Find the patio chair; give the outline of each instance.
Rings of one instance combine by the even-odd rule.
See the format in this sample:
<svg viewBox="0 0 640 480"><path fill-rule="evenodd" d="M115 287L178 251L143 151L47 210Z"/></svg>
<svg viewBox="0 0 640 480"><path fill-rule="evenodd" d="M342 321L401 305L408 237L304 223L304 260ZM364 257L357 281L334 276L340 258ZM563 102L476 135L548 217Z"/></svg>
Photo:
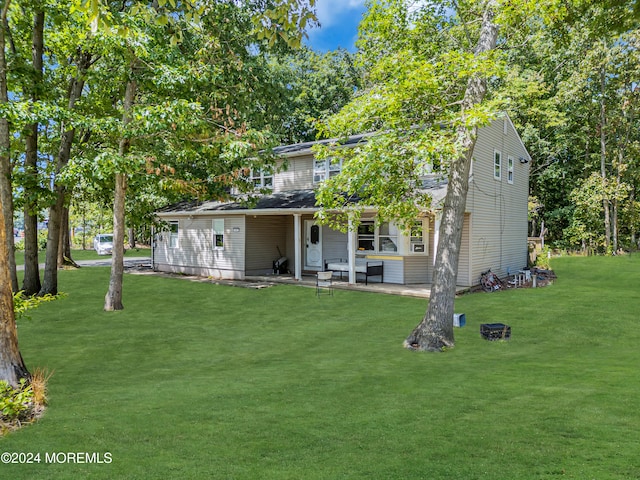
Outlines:
<svg viewBox="0 0 640 480"><path fill-rule="evenodd" d="M321 272L317 272L316 279L316 295L319 296L324 293L331 295L333 295L333 286L332 279L333 271L323 271Z"/></svg>

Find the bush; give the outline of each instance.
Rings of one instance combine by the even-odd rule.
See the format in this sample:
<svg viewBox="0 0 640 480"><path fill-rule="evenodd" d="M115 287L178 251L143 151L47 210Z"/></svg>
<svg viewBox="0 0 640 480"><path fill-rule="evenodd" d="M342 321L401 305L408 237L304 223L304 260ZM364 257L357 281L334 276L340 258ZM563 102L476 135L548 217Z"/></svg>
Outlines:
<svg viewBox="0 0 640 480"><path fill-rule="evenodd" d="M14 294L14 311L17 319L24 317L28 318L25 313L28 310L38 307L40 304L58 299L64 297L64 293L60 293L56 295L47 294L42 296L30 296L32 297L25 296L23 291L20 291Z"/></svg>
<svg viewBox="0 0 640 480"><path fill-rule="evenodd" d="M4 424L12 424L16 422L24 421L32 417L35 405L32 385L24 379L21 379L19 388L14 388L5 381L0 381L0 418Z"/></svg>
<svg viewBox="0 0 640 480"><path fill-rule="evenodd" d="M535 263L538 268L546 270L551 270L551 266L550 262L551 252L550 248L546 244L537 257Z"/></svg>

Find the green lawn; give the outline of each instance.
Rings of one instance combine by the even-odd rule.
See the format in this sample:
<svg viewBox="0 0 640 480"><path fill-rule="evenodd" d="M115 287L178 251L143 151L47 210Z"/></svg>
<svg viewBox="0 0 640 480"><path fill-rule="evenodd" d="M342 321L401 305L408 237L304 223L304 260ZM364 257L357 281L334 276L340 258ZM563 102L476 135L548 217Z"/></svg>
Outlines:
<svg viewBox="0 0 640 480"><path fill-rule="evenodd" d="M50 406L42 420L0 440L0 451L41 453L41 464L0 464L1 478L22 479L368 479L640 479L640 376L638 370L640 283L640 255L608 258L562 258L552 263L560 279L548 288L467 295L457 300L456 311L466 313L467 326L456 330L456 349L438 354L409 352L400 344L421 318L426 303L418 299L337 290L334 297L316 298L313 289L285 285L256 290L147 276L125 275L125 311L113 313L101 311L108 282L108 268L90 268L60 272L61 288L69 297L42 306L19 324L21 349L28 366L55 370L50 382ZM111 453L109 464L45 463L45 454L54 452ZM479 337L479 323L504 322L513 328L509 342L488 342Z"/></svg>

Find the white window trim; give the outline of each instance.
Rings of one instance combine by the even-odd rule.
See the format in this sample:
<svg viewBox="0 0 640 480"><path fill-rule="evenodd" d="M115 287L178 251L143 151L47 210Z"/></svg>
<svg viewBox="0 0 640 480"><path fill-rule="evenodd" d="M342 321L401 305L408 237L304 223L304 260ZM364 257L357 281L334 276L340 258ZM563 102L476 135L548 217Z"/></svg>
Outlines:
<svg viewBox="0 0 640 480"><path fill-rule="evenodd" d="M408 254L413 255L424 255L428 254L429 228L429 221L426 219L417 219L414 223L414 228L418 226L418 223L421 227L421 237L411 236L412 231L409 232L408 242L409 248ZM414 251L414 245L422 245L423 251Z"/></svg>
<svg viewBox="0 0 640 480"><path fill-rule="evenodd" d="M493 176L495 180L501 181L502 163L501 159L502 159L501 151L497 150L494 150L493 167Z"/></svg>
<svg viewBox="0 0 640 480"><path fill-rule="evenodd" d="M333 176L332 173L335 175L339 173L342 169L342 159L330 158L322 160L314 159L313 167L313 183L318 184Z"/></svg>
<svg viewBox="0 0 640 480"><path fill-rule="evenodd" d="M515 164L514 159L512 156L508 156L507 173L507 180L509 184L513 184L514 182L514 166Z"/></svg>
<svg viewBox="0 0 640 480"><path fill-rule="evenodd" d="M399 254L399 245L400 233L395 225L390 224L390 228L394 230L396 234L380 234L380 226L375 226L373 234L364 234L356 233L356 241L358 245L358 253L363 254L389 254L394 255ZM371 236L372 238L374 250L360 250L359 247L361 236L370 239ZM396 250L384 250L380 248L381 244L381 239L389 239L395 246ZM375 225L375 221L366 219L361 222L361 224Z"/></svg>
<svg viewBox="0 0 640 480"><path fill-rule="evenodd" d="M250 171L249 178L255 188L260 189L264 188L273 190L274 178L274 174L270 169L264 168L258 169L251 169ZM271 180L271 184L267 186L266 182L267 178ZM260 181L257 185L256 181Z"/></svg>
<svg viewBox="0 0 640 480"><path fill-rule="evenodd" d="M226 241L225 237L224 226L224 219L212 219L212 246L214 250L224 250ZM216 240L217 236L222 236L222 246L216 246ZM222 222L222 226L220 230L216 230L216 223L221 224L218 222Z"/></svg>
<svg viewBox="0 0 640 480"><path fill-rule="evenodd" d="M168 248L179 248L179 241L180 221L169 221L170 227L168 233ZM174 224L176 227L176 233L172 232L172 227Z"/></svg>

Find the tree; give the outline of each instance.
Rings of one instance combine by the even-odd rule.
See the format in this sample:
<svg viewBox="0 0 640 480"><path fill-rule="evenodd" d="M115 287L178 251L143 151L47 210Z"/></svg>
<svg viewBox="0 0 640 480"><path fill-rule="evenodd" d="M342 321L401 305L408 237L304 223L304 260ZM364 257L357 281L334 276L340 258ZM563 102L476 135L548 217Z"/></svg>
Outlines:
<svg viewBox="0 0 640 480"><path fill-rule="evenodd" d="M40 271L38 257L38 235L37 231L38 217L38 205L37 200L39 188L38 175L38 149L39 123L35 122L28 126L28 132L25 137L24 184L24 233L25 247L24 274L22 288L24 294L29 296L37 294L41 288ZM32 54L33 79L30 90L31 101L35 103L39 100L42 87L43 71L44 33L45 14L44 9L36 2L36 10L33 15Z"/></svg>
<svg viewBox="0 0 640 480"><path fill-rule="evenodd" d="M261 2L240 5L231 1L214 2L198 12L187 4L173 6L154 4L150 9L138 3L101 5L94 14L96 19L105 21L104 35L113 48L105 58L112 62L111 78L119 78L114 72L122 72L122 59L127 63L129 56L135 68L125 68L126 87L122 107L122 118L115 130L107 125L91 127L92 135L98 134L94 143L99 146L100 156L109 160L115 180L114 201L114 250L109 290L105 298L105 310L122 310L122 288L126 193L129 177L141 173L137 166L156 164L163 166L178 163L178 168L168 168L171 172L188 170L192 176L201 162L200 154L204 153L206 160L225 164L224 156L231 157L235 163L264 144L251 140L246 124L234 125L232 104L241 103L237 87L249 85L245 78L235 83L231 99L218 82L238 74L232 71L243 69L243 60L251 52L251 46L274 48L299 44L300 31L313 17L305 2L297 0L275 1L275 8L268 8ZM203 169L202 176L195 176L196 187L214 183L221 194L226 184L237 179L242 183L238 166L211 182L211 169ZM224 126L221 132L203 137L203 125L208 124L203 105L216 116L224 110L232 128ZM202 50L207 56L206 47L223 51L220 65L202 63ZM167 144L177 143L181 145L175 158L162 162L157 159L167 157ZM168 81L165 73L171 70L178 72L184 82ZM201 90L195 86L212 73L216 80ZM177 112L186 107L195 118L183 122ZM221 43L226 34L231 34L234 43L243 40L236 51L233 43ZM114 26L115 9L119 9L118 35ZM243 39L238 34L242 28L252 28ZM119 137L117 153L113 147L116 129ZM218 107L216 96L224 100L225 109ZM194 20L203 33L192 28ZM166 37L171 38L170 47L166 45ZM198 143L205 147L189 148Z"/></svg>
<svg viewBox="0 0 640 480"><path fill-rule="evenodd" d="M2 211L5 218L5 240L8 246L9 256L6 261L10 280L9 284L15 292L18 288L14 251L13 214L12 175L12 169L10 153L11 142L8 116L4 115L0 117L0 199ZM9 102L8 94L7 75L8 67L5 53L6 43L6 29L10 0L6 0L1 4L0 27L0 102L5 107Z"/></svg>
<svg viewBox="0 0 640 480"><path fill-rule="evenodd" d="M274 132L279 135L282 143L294 143L315 140L318 136L317 122L323 118L336 113L351 100L361 85L361 74L354 62L353 55L342 49L321 54L307 48L303 48L285 56L273 54L269 65L280 84L279 94L274 97L279 99L280 109L278 113L281 120L281 125L273 125Z"/></svg>
<svg viewBox="0 0 640 480"><path fill-rule="evenodd" d="M478 127L491 117L492 107L483 102L487 89L486 78L500 73L500 62L494 51L499 30L494 20L495 2L458 2L458 17L451 17L449 11L430 6L412 13L402 1L372 2L361 29L360 45L363 49L368 75L365 91L328 123L335 133L343 134L354 128L381 132L368 138L366 143L348 152L339 152L348 158L341 173L326 183L319 193L318 201L323 207L319 219L331 222L332 210L344 207L344 196L358 195L364 205L376 205L380 219L399 219L407 228L420 211L429 207L430 201L419 188L418 177L425 168L436 166L449 159L443 167L448 173L448 189L443 208L437 256L429 305L423 320L405 341L406 348L422 350L439 350L453 345L453 304L471 157ZM356 223L360 214L356 205L347 209L346 218ZM478 15L481 19L480 29L472 27ZM457 49L445 39L455 38Z"/></svg>
<svg viewBox="0 0 640 480"><path fill-rule="evenodd" d="M470 167L477 134L477 126L471 129L467 127L469 112L482 102L487 91L487 79L479 73L469 79L462 101L461 112L461 124L457 127L456 143L462 145L462 153L450 164L448 187L442 210L442 216L439 240L429 305L424 318L405 341L405 347L423 350L437 350L453 346L453 331L452 324L458 263L467 193ZM498 36L498 27L494 21L494 2L488 2L483 13L481 30L474 54L480 57L495 48Z"/></svg>
<svg viewBox="0 0 640 480"><path fill-rule="evenodd" d="M12 193L10 188L7 196L5 181L9 179L9 158L10 144L8 119L5 117L0 119L0 163L2 167L0 173L3 177L2 187L3 198L2 196L3 207L0 211L0 378L14 386L18 386L20 378L29 378L29 373L19 351L14 309L10 258L15 258L9 249L13 247L13 228L10 232L11 242L7 237L7 233L5 217L5 204L11 197ZM8 104L7 79L7 64L5 56L5 28L10 1L6 0L1 7L0 24L0 103Z"/></svg>

